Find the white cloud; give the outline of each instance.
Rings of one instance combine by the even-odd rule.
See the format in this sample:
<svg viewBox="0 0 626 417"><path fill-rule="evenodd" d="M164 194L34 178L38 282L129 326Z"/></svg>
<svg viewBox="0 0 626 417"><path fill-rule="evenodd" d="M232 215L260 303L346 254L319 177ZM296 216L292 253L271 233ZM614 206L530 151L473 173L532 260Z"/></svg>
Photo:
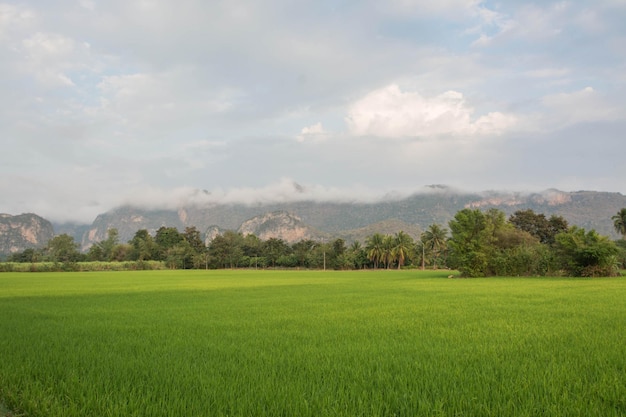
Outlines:
<svg viewBox="0 0 626 417"><path fill-rule="evenodd" d="M300 135L295 138L300 142L311 141L322 141L328 138L329 134L323 127L321 122L315 124L307 127L302 128Z"/></svg>
<svg viewBox="0 0 626 417"><path fill-rule="evenodd" d="M383 3L386 11L404 16L408 15L445 16L458 16L467 15L468 12L472 12L478 9L483 0L440 0L436 1L424 0L390 0Z"/></svg>
<svg viewBox="0 0 626 417"><path fill-rule="evenodd" d="M337 187L328 187L316 184L301 184L289 178L283 178L278 181L265 186L251 187L216 188L209 191L196 189L191 187L164 188L160 187L142 187L132 191L118 201L120 205L126 204L149 209L162 208L175 209L185 205L194 205L201 206L215 204L267 204L305 201L328 202L370 202L379 200L384 197L381 192L365 187L359 186L347 188ZM403 192L398 194L399 198L408 194Z"/></svg>
<svg viewBox="0 0 626 417"><path fill-rule="evenodd" d="M500 134L515 125L515 117L498 112L489 113L480 117L476 121L472 120L473 109L467 105L461 92L451 91L429 98L422 97L418 92L402 92L397 84L393 84L386 87L372 92L350 106L346 120L351 134L360 136L367 135L386 137L421 137L445 135L481 135Z"/></svg>
<svg viewBox="0 0 626 417"><path fill-rule="evenodd" d="M531 70L527 71L523 74L531 78L539 78L537 79L546 78L559 78L564 77L570 74L571 70L567 68L538 68Z"/></svg>
<svg viewBox="0 0 626 417"><path fill-rule="evenodd" d="M213 116L228 112L242 96L237 89L201 84L195 79L195 68L175 68L171 70L158 73L139 73L123 75L104 76L98 87L101 94L100 107L91 110L111 120L118 120L122 125L147 132L159 129L165 133L176 129L187 128L194 124L205 123Z"/></svg>
<svg viewBox="0 0 626 417"><path fill-rule="evenodd" d="M34 21L35 17L33 11L22 6L17 6L9 4L0 3L0 40L10 32L11 30L24 28L30 25Z"/></svg>
<svg viewBox="0 0 626 417"><path fill-rule="evenodd" d="M55 33L37 32L21 41L21 58L20 69L31 74L45 87L76 86L68 72L78 70L93 70L94 65L90 56L90 45L84 42L79 42L69 37Z"/></svg>
<svg viewBox="0 0 626 417"><path fill-rule="evenodd" d="M547 109L548 114L543 122L545 127L550 129L559 128L578 123L604 121L617 120L623 118L624 108L610 102L591 87L586 87L584 89L570 93L561 93L546 96L542 98L542 104Z"/></svg>

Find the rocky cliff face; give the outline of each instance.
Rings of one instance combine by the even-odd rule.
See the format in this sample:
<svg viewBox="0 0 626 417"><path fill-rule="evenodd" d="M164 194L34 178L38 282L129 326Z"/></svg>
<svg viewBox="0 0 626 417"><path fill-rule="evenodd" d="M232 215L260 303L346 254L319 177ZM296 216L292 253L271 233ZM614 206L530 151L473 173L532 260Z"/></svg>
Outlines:
<svg viewBox="0 0 626 417"><path fill-rule="evenodd" d="M28 214L17 215L0 214L0 254L6 255L22 251L29 248L37 248L45 246L50 239L54 237L54 232L52 224L48 221L34 214Z"/></svg>
<svg viewBox="0 0 626 417"><path fill-rule="evenodd" d="M266 213L243 222L238 231L244 235L254 234L262 240L273 238L281 239L290 244L303 240L319 238L322 234L303 223L299 217L284 211L275 211L270 213Z"/></svg>

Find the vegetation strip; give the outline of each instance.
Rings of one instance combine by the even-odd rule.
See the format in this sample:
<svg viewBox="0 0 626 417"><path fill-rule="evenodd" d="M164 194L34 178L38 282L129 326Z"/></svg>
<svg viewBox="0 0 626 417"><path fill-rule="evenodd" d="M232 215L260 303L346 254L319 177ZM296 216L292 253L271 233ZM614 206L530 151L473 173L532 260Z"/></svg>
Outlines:
<svg viewBox="0 0 626 417"><path fill-rule="evenodd" d="M472 277L491 276L581 276L590 277L617 276L620 267L626 267L626 209L620 210L612 219L616 231L624 237L614 242L595 231L569 225L564 218L554 215L548 218L531 210L519 210L507 219L504 212L493 208L485 211L467 208L458 212L448 223L451 231L438 224L432 224L416 239L402 231L390 235L374 234L366 238L364 244L359 241L352 242L349 247L343 239L337 238L329 242L306 239L290 244L277 237L261 240L256 235L226 231L213 237L207 247L196 227L187 227L183 233L172 227L161 226L153 236L145 229L138 230L127 244L120 244L118 229L110 228L106 239L91 246L88 253L81 254L73 238L65 234L54 237L42 252L31 248L11 255L10 262L0 263L0 272L25 271L35 272L48 271L122 270L249 268L299 268L347 270L351 269L421 267L445 267L459 270L463 276Z"/></svg>

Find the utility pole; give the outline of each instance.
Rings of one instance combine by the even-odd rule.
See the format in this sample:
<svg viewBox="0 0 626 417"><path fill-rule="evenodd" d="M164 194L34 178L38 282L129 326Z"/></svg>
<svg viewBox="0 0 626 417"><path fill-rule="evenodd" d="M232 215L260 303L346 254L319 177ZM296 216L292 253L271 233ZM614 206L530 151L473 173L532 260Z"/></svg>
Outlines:
<svg viewBox="0 0 626 417"><path fill-rule="evenodd" d="M323 271L326 271L326 256L325 249L324 238L322 238L323 256Z"/></svg>
<svg viewBox="0 0 626 417"><path fill-rule="evenodd" d="M425 246L424 242L420 239L420 241L422 244L422 263L421 268L422 266L422 272L425 268Z"/></svg>

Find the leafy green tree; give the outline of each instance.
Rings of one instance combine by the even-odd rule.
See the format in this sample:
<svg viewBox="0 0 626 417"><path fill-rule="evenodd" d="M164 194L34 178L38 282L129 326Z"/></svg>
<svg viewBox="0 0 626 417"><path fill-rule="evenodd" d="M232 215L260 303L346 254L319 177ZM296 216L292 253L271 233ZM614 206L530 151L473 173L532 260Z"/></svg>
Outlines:
<svg viewBox="0 0 626 417"><path fill-rule="evenodd" d="M622 209L618 211L616 215L611 218L613 221L614 227L617 233L621 235L624 240L626 240L626 208L622 208Z"/></svg>
<svg viewBox="0 0 626 417"><path fill-rule="evenodd" d="M556 236L556 250L562 267L567 274L573 276L584 276L588 277L607 276L613 276L618 275L618 258L619 250L616 244L607 237L599 235L595 230L585 231L585 229L573 226L566 232L561 233Z"/></svg>
<svg viewBox="0 0 626 417"><path fill-rule="evenodd" d="M552 246L555 242L555 237L560 233L565 232L569 229L569 225L567 221L561 216L552 215L548 220L548 230L547 234L544 238L540 239L541 242Z"/></svg>
<svg viewBox="0 0 626 417"><path fill-rule="evenodd" d="M132 251L133 247L129 244L116 244L113 248L110 256L108 261L121 262L131 260Z"/></svg>
<svg viewBox="0 0 626 417"><path fill-rule="evenodd" d="M227 268L235 268L243 258L243 243L244 239L242 234L232 231L226 231L223 235L219 235L214 238L208 248L209 254L217 263L220 267Z"/></svg>
<svg viewBox="0 0 626 417"><path fill-rule="evenodd" d="M323 242L316 242L314 247L311 249L309 257L307 262L309 267L313 268L322 269L326 269L327 261L327 256L330 252L331 248L330 244Z"/></svg>
<svg viewBox="0 0 626 417"><path fill-rule="evenodd" d="M410 256L414 245L414 241L409 235L402 231L396 233L393 239L392 256L398 263L398 269L400 269L404 266L405 262Z"/></svg>
<svg viewBox="0 0 626 417"><path fill-rule="evenodd" d="M384 240L384 236L380 233L376 233L366 239L366 251L368 259L372 262L375 268L379 268L379 263L383 262L384 250L383 244Z"/></svg>
<svg viewBox="0 0 626 417"><path fill-rule="evenodd" d="M87 260L90 261L102 261L104 260L104 256L102 248L98 243L92 245L89 249L87 253Z"/></svg>
<svg viewBox="0 0 626 417"><path fill-rule="evenodd" d="M262 256L263 250L263 243L255 234L249 234L244 236L242 246L243 256L247 258L246 266L257 268L261 267L261 268L265 267L266 261Z"/></svg>
<svg viewBox="0 0 626 417"><path fill-rule="evenodd" d="M277 261L281 256L290 254L291 248L286 244L284 240L277 238L270 238L264 242L263 247L263 252L268 261L272 267L275 267Z"/></svg>
<svg viewBox="0 0 626 417"><path fill-rule="evenodd" d="M451 233L451 238L448 243L451 250L451 256L452 266L458 268L463 275L472 277L479 276L485 276L487 269L487 257L490 243L490 234L488 228L488 221L484 213L476 209L464 209L456 213L454 219L450 220L449 225Z"/></svg>
<svg viewBox="0 0 626 417"><path fill-rule="evenodd" d="M157 248L159 260L165 260L168 256L168 251L184 240L184 236L174 227L168 227L162 226L157 230L154 238Z"/></svg>
<svg viewBox="0 0 626 417"><path fill-rule="evenodd" d="M517 211L509 217L509 222L517 229L527 232L538 239L541 243L550 244L554 244L556 235L568 229L568 224L566 220L560 216L553 215L548 219L542 214L538 214L530 209Z"/></svg>
<svg viewBox="0 0 626 417"><path fill-rule="evenodd" d="M428 229L422 233L421 240L424 244L426 249L432 254L433 260L433 269L436 269L439 257L447 250L447 236L448 232L447 229L438 224L433 224L428 227Z"/></svg>
<svg viewBox="0 0 626 417"><path fill-rule="evenodd" d="M33 263L41 261L43 257L42 251L32 248L28 248L23 251L11 254L8 258L8 262L27 263Z"/></svg>
<svg viewBox="0 0 626 417"><path fill-rule="evenodd" d="M201 234L194 225L193 227L186 227L183 233L183 237L185 241L189 244L191 251L195 254L203 254L207 249L201 237Z"/></svg>
<svg viewBox="0 0 626 417"><path fill-rule="evenodd" d="M390 269L391 264L395 262L397 259L394 252L394 245L395 247L394 237L390 235L385 235L383 238L382 252L382 256L381 260L384 264L386 269Z"/></svg>
<svg viewBox="0 0 626 417"><path fill-rule="evenodd" d="M316 242L312 240L308 239L304 239L292 244L291 248L296 260L296 265L300 267L308 267L310 263L309 261L310 259L312 249L316 246Z"/></svg>
<svg viewBox="0 0 626 417"><path fill-rule="evenodd" d="M130 259L140 261L158 259L158 248L156 243L153 238L146 229L139 229L129 243L132 248L129 255Z"/></svg>
<svg viewBox="0 0 626 417"><path fill-rule="evenodd" d="M354 268L359 269L363 269L368 261L367 254L365 250L359 241L354 241L350 246L348 250L348 254L350 261Z"/></svg>
<svg viewBox="0 0 626 417"><path fill-rule="evenodd" d="M57 262L61 262L65 263L70 262L77 262L80 258L80 253L78 249L78 245L74 240L74 238L66 234L62 234L56 236L49 241L46 248L46 252L50 260Z"/></svg>
<svg viewBox="0 0 626 417"><path fill-rule="evenodd" d="M505 215L501 210L491 209L483 213L479 210L464 209L458 212L449 223L451 235L448 245L451 250L450 260L453 267L458 268L464 276L472 277L494 275L493 261L500 258L498 240L503 230L512 227L507 223Z"/></svg>
<svg viewBox="0 0 626 417"><path fill-rule="evenodd" d="M115 246L119 244L119 234L118 229L114 228L107 229L107 239L106 239L98 244L102 247L104 261L111 261L112 256Z"/></svg>

